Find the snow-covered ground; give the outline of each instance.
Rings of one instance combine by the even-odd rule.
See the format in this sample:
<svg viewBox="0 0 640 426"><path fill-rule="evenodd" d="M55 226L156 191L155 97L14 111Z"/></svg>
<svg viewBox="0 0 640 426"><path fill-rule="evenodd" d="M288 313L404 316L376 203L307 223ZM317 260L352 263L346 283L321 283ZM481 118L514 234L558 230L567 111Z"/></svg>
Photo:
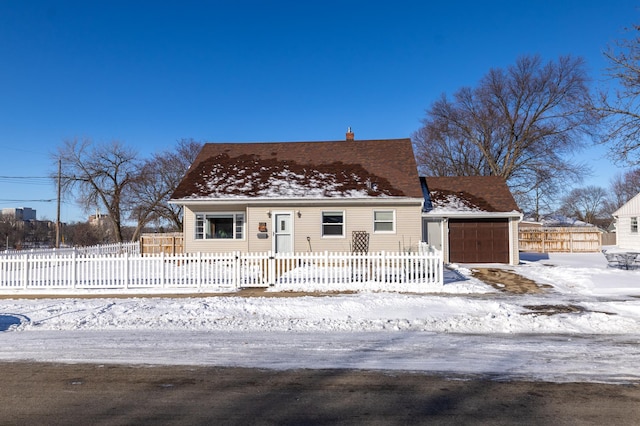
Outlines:
<svg viewBox="0 0 640 426"><path fill-rule="evenodd" d="M500 292L471 277L471 265L460 266L446 273L446 284L436 292L400 293L370 286L364 292L323 297L229 297L171 298L149 297L126 298L11 299L0 300L0 360L237 366L280 369L307 368L347 368L416 371L455 375L478 375L504 379L546 380L551 381L640 382L640 270L622 270L608 267L602 253L584 254L523 255L521 266L505 268L552 287L545 294L513 295ZM548 315L534 313L532 306L572 306L573 312ZM288 290L322 291L327 288L292 288Z"/></svg>

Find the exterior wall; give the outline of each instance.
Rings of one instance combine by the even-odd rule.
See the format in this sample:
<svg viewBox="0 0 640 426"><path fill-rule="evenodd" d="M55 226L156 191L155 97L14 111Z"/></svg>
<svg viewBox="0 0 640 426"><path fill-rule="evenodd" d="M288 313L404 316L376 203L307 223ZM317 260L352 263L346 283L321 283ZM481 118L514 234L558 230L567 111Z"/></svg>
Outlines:
<svg viewBox="0 0 640 426"><path fill-rule="evenodd" d="M184 206L184 230L185 252L228 252L232 251L255 252L274 251L273 241L274 221L276 213L290 213L293 225L293 252L350 252L352 245L352 231L365 231L369 233L369 252L386 251L394 252L416 250L421 239L421 200L411 205L398 206L387 203L376 205L372 203L343 205L339 206L303 205L291 207L278 207L237 205L215 208L202 205L198 206ZM245 212L246 218L244 240L195 240L195 213L225 212ZM322 211L344 211L344 236L322 236ZM373 216L376 210L395 211L395 232L373 233L374 223ZM268 231L261 227L265 223Z"/></svg>
<svg viewBox="0 0 640 426"><path fill-rule="evenodd" d="M519 252L519 240L518 242L519 217L508 218L509 240L509 265L516 265L520 263ZM450 263L449 223L448 218L435 216L429 219L423 218L423 227L427 225L428 220L434 221L435 220L440 220L442 224L441 229L442 233L441 238L441 243L443 254L443 259L445 264ZM423 236L424 234L424 228L423 230Z"/></svg>
<svg viewBox="0 0 640 426"><path fill-rule="evenodd" d="M510 218L509 221L510 255L510 265L517 265L520 263L519 252L519 224L520 220L517 218Z"/></svg>
<svg viewBox="0 0 640 426"><path fill-rule="evenodd" d="M636 217L640 220L640 194L639 193L617 210L613 215L616 219L616 245L623 249L640 250L640 232L631 232L631 218Z"/></svg>
<svg viewBox="0 0 640 426"><path fill-rule="evenodd" d="M388 251L416 251L421 238L421 205L405 206L392 206L388 205L374 206L312 207L299 208L300 216L294 214L295 227L294 227L295 251L318 251L350 252L352 248L352 231L364 231L369 233L369 252ZM344 236L336 237L322 237L322 211L344 211ZM374 210L395 211L395 232L374 233Z"/></svg>
<svg viewBox="0 0 640 426"><path fill-rule="evenodd" d="M631 217L637 217L640 221L640 211L635 215L627 215L618 217L616 221L616 234L617 238L616 245L623 249L640 250L640 232L631 232Z"/></svg>

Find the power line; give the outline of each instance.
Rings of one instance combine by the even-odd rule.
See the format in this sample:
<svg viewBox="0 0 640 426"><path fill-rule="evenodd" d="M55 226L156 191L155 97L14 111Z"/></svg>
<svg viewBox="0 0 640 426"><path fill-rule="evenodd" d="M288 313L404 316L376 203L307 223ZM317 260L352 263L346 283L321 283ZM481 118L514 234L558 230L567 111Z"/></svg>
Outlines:
<svg viewBox="0 0 640 426"><path fill-rule="evenodd" d="M50 176L0 176L0 179L52 179L52 177Z"/></svg>
<svg viewBox="0 0 640 426"><path fill-rule="evenodd" d="M44 177L40 176L0 176L0 183L6 183L17 184L24 185L22 184L35 185L50 185L52 178L51 176Z"/></svg>
<svg viewBox="0 0 640 426"><path fill-rule="evenodd" d="M0 202L51 202L56 201L56 199L0 199Z"/></svg>

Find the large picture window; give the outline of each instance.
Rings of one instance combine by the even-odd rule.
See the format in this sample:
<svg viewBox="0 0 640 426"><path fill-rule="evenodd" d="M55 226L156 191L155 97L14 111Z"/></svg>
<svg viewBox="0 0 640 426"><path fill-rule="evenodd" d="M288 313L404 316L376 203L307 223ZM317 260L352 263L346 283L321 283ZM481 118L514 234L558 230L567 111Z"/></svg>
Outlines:
<svg viewBox="0 0 640 426"><path fill-rule="evenodd" d="M244 213L211 213L209 214L196 214L195 229L195 239L244 239Z"/></svg>
<svg viewBox="0 0 640 426"><path fill-rule="evenodd" d="M322 236L331 236L335 237L344 236L344 211L326 211L322 213Z"/></svg>
<svg viewBox="0 0 640 426"><path fill-rule="evenodd" d="M389 211L374 211L374 232L395 232L395 212L391 210Z"/></svg>

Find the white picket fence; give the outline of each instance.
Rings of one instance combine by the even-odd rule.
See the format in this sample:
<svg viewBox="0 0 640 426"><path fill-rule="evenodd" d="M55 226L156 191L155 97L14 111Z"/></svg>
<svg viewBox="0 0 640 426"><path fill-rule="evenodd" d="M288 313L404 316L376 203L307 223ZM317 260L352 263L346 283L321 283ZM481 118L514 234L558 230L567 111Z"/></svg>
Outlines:
<svg viewBox="0 0 640 426"><path fill-rule="evenodd" d="M240 253L214 254L202 253L171 255L131 255L127 253L119 255L86 255L75 253L68 255L43 256L35 254L9 255L0 256L0 293L27 293L50 294L99 290L124 293L147 292L151 291L171 293L178 292L201 292L234 291L240 288L277 286L284 284L323 284L338 290L345 284L376 282L407 284L407 290L425 286L443 285L443 260L441 251L432 249L411 253L388 253L384 252L363 254L343 253L306 253L274 254L270 252L262 253Z"/></svg>
<svg viewBox="0 0 640 426"><path fill-rule="evenodd" d="M131 254L140 254L140 242L126 242L124 243L102 244L101 245L78 247L48 248L21 250L10 249L2 251L0 251L0 258L4 255L36 255L45 257L48 256L61 256L70 255L74 253L79 254L105 255L114 254L122 254L126 253Z"/></svg>

